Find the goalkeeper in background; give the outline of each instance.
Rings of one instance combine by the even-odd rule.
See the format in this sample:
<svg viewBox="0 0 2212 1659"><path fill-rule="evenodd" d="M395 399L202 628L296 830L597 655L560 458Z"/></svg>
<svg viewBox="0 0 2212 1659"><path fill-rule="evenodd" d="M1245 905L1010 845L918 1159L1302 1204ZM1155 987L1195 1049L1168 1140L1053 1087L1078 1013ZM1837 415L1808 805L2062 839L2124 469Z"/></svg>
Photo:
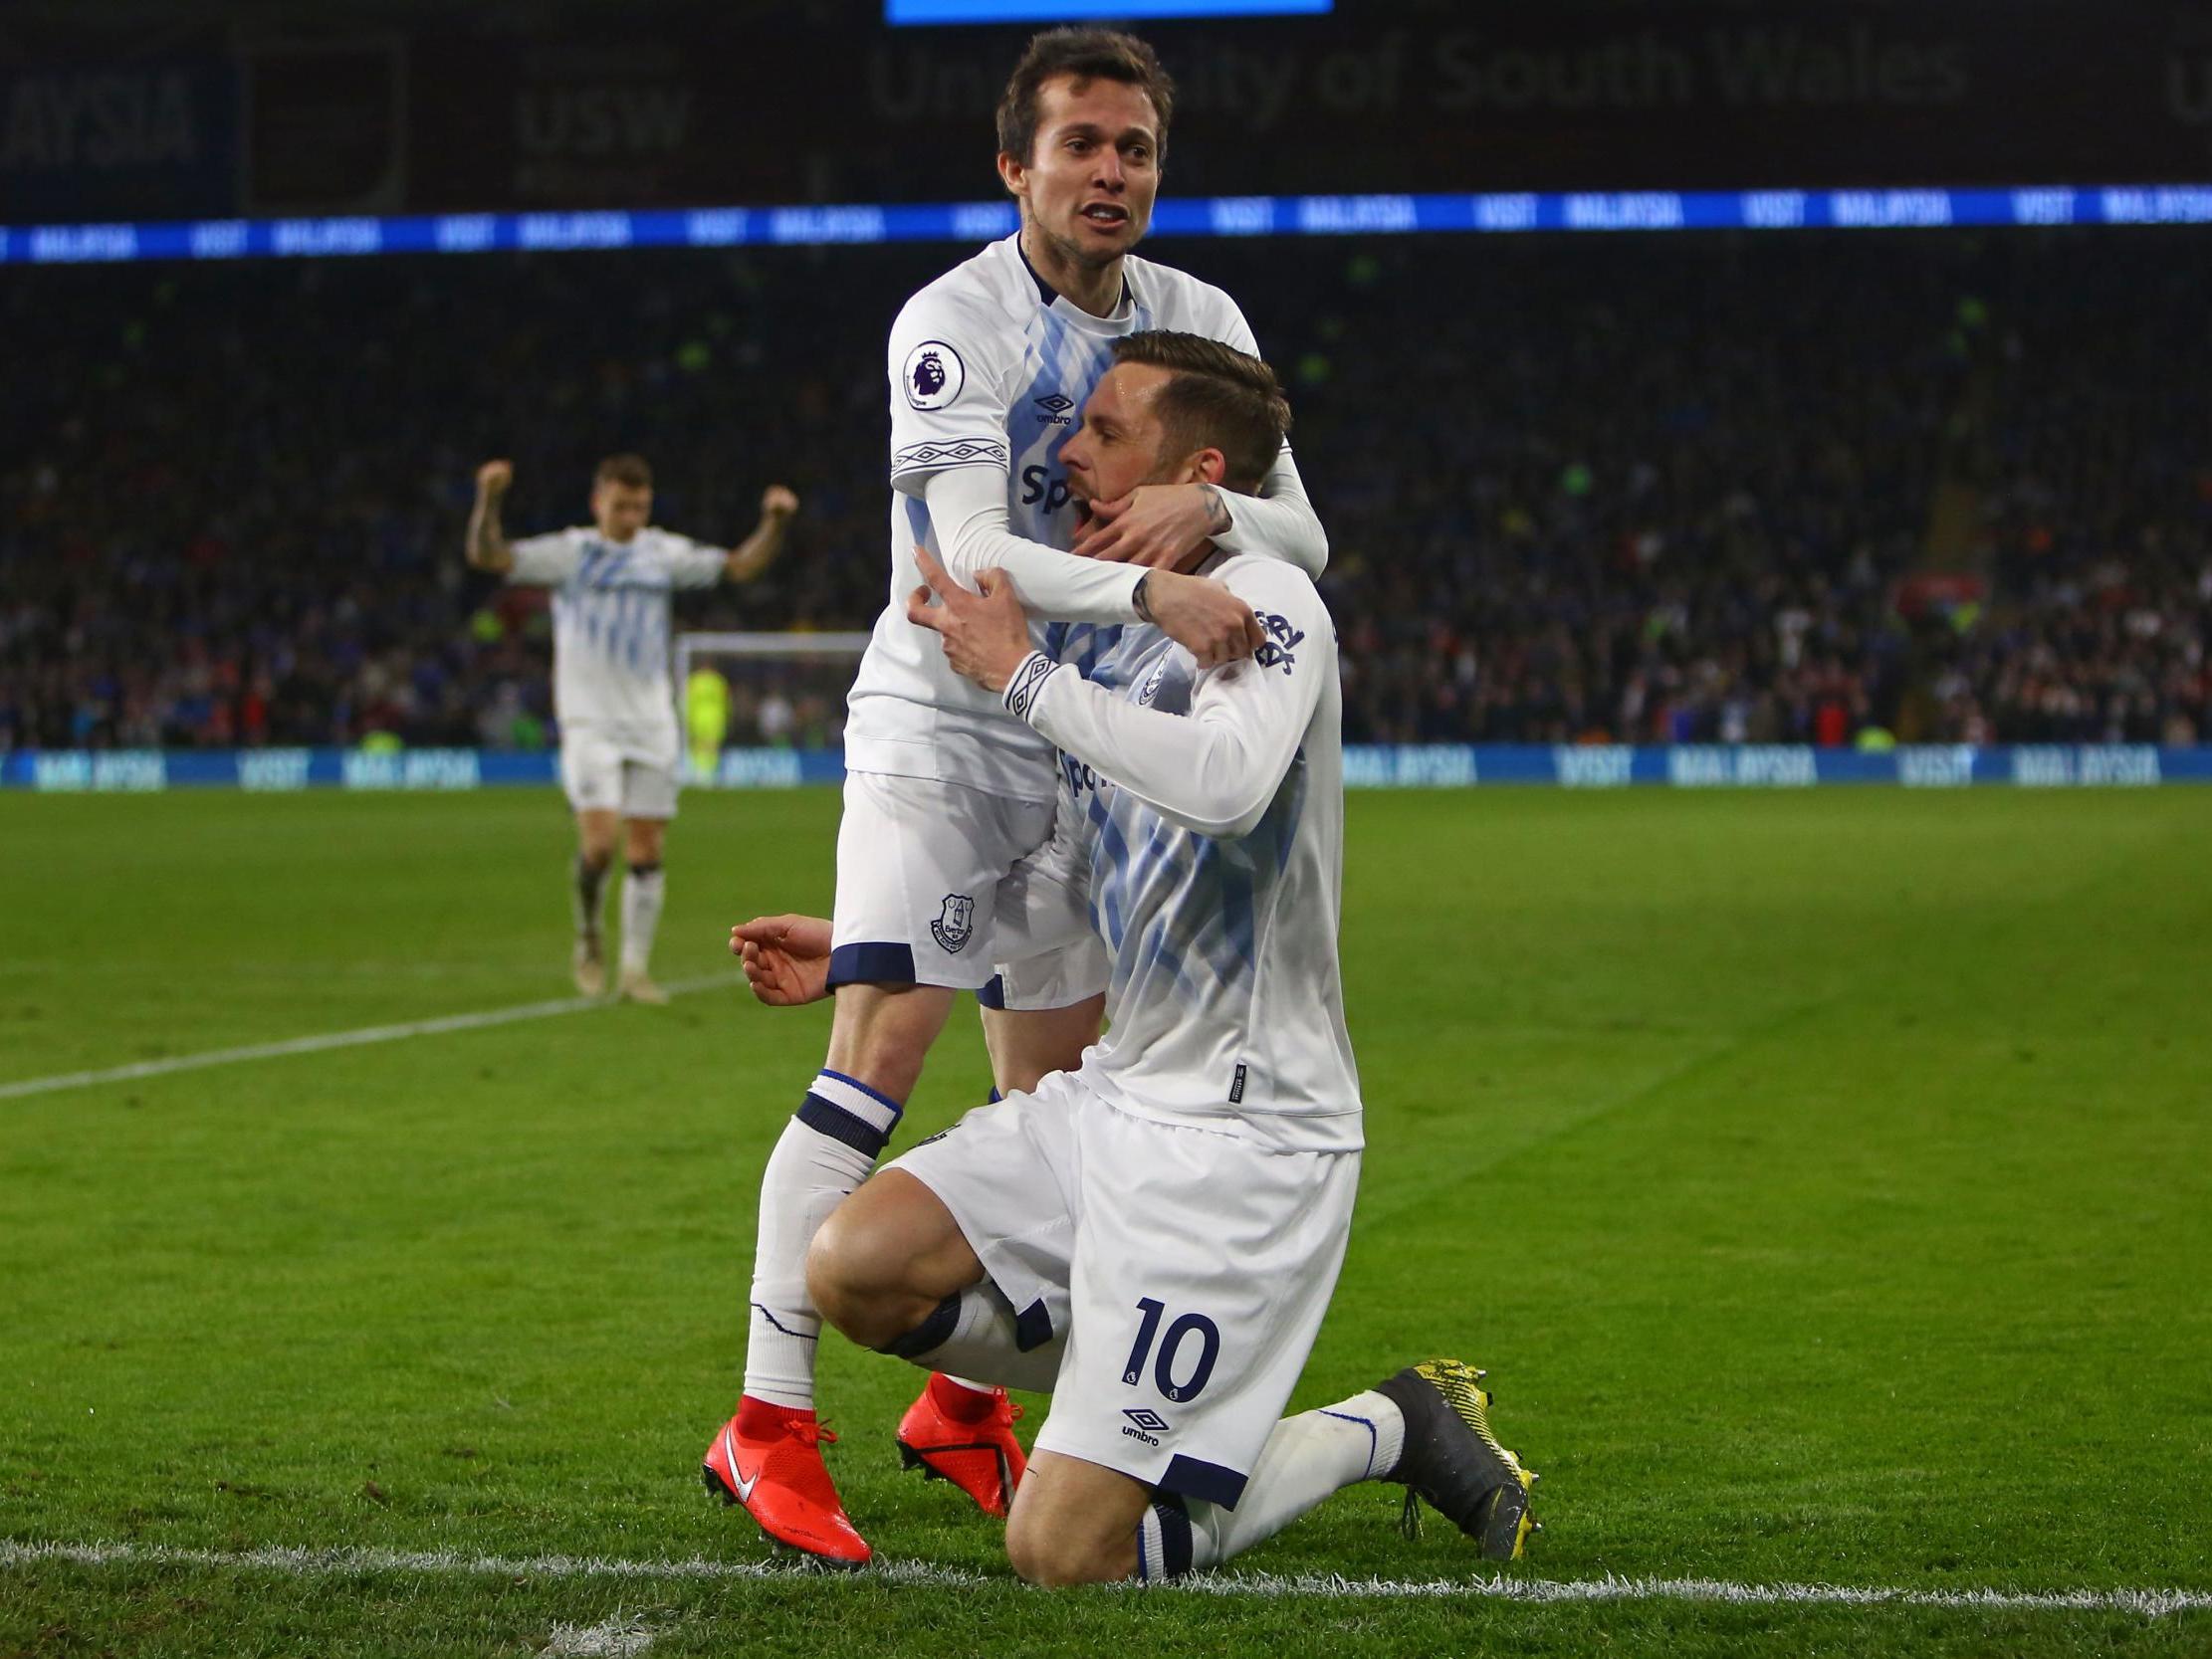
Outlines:
<svg viewBox="0 0 2212 1659"><path fill-rule="evenodd" d="M618 835L623 844L622 951L618 995L649 1004L668 1000L649 975L649 957L664 899L662 856L666 825L675 814L681 750L670 665L672 592L755 578L776 558L798 499L780 484L764 491L761 522L741 544L726 551L650 525L653 481L647 464L636 455L617 455L598 464L590 496L591 523L508 542L501 525L501 509L514 476L510 461L491 460L478 469L476 500L467 530L466 557L471 567L553 589L554 709L559 727L562 783L577 820L578 848L572 874L576 934L571 967L578 992L599 996L607 985L601 919L606 882Z"/></svg>
<svg viewBox="0 0 2212 1659"><path fill-rule="evenodd" d="M684 690L686 726L690 750L691 774L694 781L713 781L728 730L731 693L727 680L713 667L703 665L691 671Z"/></svg>

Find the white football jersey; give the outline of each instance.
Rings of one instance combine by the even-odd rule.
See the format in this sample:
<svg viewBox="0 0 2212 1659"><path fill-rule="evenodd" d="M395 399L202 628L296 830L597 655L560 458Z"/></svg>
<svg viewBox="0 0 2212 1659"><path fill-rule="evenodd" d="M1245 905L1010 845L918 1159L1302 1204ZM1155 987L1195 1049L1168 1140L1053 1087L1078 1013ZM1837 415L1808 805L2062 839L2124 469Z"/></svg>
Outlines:
<svg viewBox="0 0 2212 1659"><path fill-rule="evenodd" d="M1010 957L1054 944L1085 919L1112 954L1107 1035L1086 1053L1078 1076L1108 1103L1135 1115L1246 1136L1285 1150L1348 1150L1364 1143L1358 1077L1343 1012L1338 950L1343 833L1341 704L1334 625L1309 577L1278 559L1238 554L1207 569L1251 604L1270 637L1252 659L1202 672L1191 655L1154 626L1131 626L1085 676L1034 654L1007 686L1003 705L1062 750L1059 822L1052 842L1018 866L999 897L1000 952Z"/></svg>
<svg viewBox="0 0 2212 1659"><path fill-rule="evenodd" d="M611 729L676 759L678 728L670 667L672 591L712 586L725 573L725 552L650 525L626 542L609 542L592 526L579 526L514 541L510 581L552 587L554 625L554 710L562 726Z"/></svg>
<svg viewBox="0 0 2212 1659"><path fill-rule="evenodd" d="M995 698L951 673L935 636L905 618L906 598L920 583L912 549L919 543L944 557L922 495L929 479L952 468L990 468L1004 477L1010 534L1062 550L1070 546L1078 518L1057 457L1092 389L1110 366L1114 339L1142 329L1175 329L1214 338L1250 353L1256 349L1248 324L1228 295L1186 274L1133 256L1123 260L1124 298L1111 317L1094 317L1042 285L1020 252L1016 235L994 244L915 294L900 312L889 338L891 548L889 595L850 693L844 756L847 769L940 779L1025 799L1051 799L1050 744L1003 716ZM1049 644L1077 658L1106 643L1086 628L1073 637L1055 633ZM1040 649L1049 642L1040 623L1033 634Z"/></svg>

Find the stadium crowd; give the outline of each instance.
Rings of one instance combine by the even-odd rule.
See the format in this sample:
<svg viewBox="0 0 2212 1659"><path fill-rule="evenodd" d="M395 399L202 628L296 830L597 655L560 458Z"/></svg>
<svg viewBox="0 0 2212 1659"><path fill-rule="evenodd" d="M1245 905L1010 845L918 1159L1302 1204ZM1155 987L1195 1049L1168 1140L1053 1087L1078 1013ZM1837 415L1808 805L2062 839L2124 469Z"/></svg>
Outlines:
<svg viewBox="0 0 2212 1659"><path fill-rule="evenodd" d="M2195 742L2212 724L2212 329L2189 280L2204 233L2136 231L1745 238L1412 239L1181 243L1150 249L1238 295L1291 391L1300 464L1333 541L1326 591L1343 635L1348 740L1550 741L2125 740ZM898 301L955 257L944 247L39 269L0 274L11 395L0 408L0 747L404 743L544 744L550 649L542 598L467 573L459 549L475 464L497 454L517 461L510 534L580 521L591 464L632 448L656 466L659 523L725 543L750 529L766 483L789 483L805 503L782 562L756 584L686 598L686 628L865 629L885 599L884 331ZM745 687L739 711L778 741L832 741L839 709L829 691ZM1899 608L1930 562L1987 579Z"/></svg>

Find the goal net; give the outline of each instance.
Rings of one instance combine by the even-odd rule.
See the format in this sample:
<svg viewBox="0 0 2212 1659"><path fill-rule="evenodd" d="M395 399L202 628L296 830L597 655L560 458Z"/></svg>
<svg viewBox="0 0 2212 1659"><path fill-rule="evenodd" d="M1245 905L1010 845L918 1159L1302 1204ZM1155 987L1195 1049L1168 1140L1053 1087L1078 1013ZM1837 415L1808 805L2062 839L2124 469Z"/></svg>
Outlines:
<svg viewBox="0 0 2212 1659"><path fill-rule="evenodd" d="M683 632L675 642L675 686L690 782L735 787L833 781L840 776L846 694L870 637L868 633L761 632Z"/></svg>

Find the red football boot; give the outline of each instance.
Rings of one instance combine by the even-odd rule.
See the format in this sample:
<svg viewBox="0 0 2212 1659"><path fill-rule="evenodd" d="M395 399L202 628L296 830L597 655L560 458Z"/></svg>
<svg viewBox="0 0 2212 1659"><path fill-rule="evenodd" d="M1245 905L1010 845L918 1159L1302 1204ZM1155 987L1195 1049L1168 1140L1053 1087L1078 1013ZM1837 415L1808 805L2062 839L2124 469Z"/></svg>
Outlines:
<svg viewBox="0 0 2212 1659"><path fill-rule="evenodd" d="M873 1553L843 1512L818 1445L838 1438L820 1427L812 1410L781 1407L745 1395L737 1412L712 1442L703 1461L703 1478L708 1491L744 1508L771 1538L834 1567L855 1568L868 1562Z"/></svg>
<svg viewBox="0 0 2212 1659"><path fill-rule="evenodd" d="M968 1494L987 1515L1003 1518L1026 1467L1026 1457L1012 1429L1024 1409L1009 1400L1003 1387L978 1391L939 1373L933 1373L920 1396L903 1416L896 1434L905 1467L922 1469L926 1478L946 1479Z"/></svg>

